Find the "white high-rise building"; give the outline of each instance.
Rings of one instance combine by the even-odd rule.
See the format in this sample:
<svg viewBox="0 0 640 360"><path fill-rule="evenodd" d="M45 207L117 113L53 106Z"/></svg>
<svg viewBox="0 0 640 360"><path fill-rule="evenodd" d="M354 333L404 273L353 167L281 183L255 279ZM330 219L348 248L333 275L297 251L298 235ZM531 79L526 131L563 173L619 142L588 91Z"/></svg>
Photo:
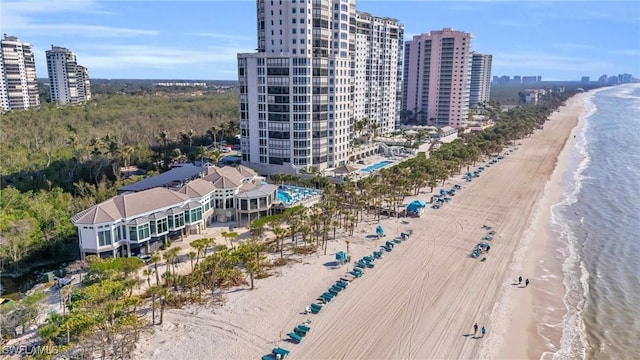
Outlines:
<svg viewBox="0 0 640 360"><path fill-rule="evenodd" d="M473 107L478 104L490 100L491 78L492 55L480 54L472 51L472 59L470 83L469 105Z"/></svg>
<svg viewBox="0 0 640 360"><path fill-rule="evenodd" d="M38 86L35 65L35 60L33 50L30 44L21 42L17 37L5 35L3 39L0 43L0 107L2 110L17 109L25 109L40 105Z"/></svg>
<svg viewBox="0 0 640 360"><path fill-rule="evenodd" d="M78 91L78 97L80 101L86 101L91 99L91 95L89 75L88 70L85 66L77 65L76 70L76 83Z"/></svg>
<svg viewBox="0 0 640 360"><path fill-rule="evenodd" d="M440 127L448 126L457 128L466 126L468 113L471 69L471 61L470 50L473 34L447 28L414 36L412 40L405 43L405 53L403 91L403 110L412 113L420 123Z"/></svg>
<svg viewBox="0 0 640 360"><path fill-rule="evenodd" d="M356 45L357 17L354 0L257 0L258 52L238 54L238 69L240 88L240 118L242 161L262 174L283 173L295 173L302 169L314 168L321 170L342 165L348 162L353 136L353 124L356 116L369 117L377 123L381 132L387 132L395 126L396 110L384 111L380 102L368 106L359 96L367 93L356 92L356 64L358 60ZM361 48L368 48L370 61L376 59L380 68L386 67L393 79L397 78L398 51L391 49L373 49L369 44L361 44ZM389 24L377 23L375 17L371 17L369 24L383 27L373 29L380 45L384 46L393 44L391 20ZM388 95L392 104L396 102L396 93L385 93L395 82L389 79L389 84L374 85L378 98ZM384 72L380 70L369 78L379 81ZM396 26L394 32L402 40L401 34ZM370 116L370 109L376 109L375 116ZM363 107L356 112L354 105Z"/></svg>
<svg viewBox="0 0 640 360"><path fill-rule="evenodd" d="M355 77L354 100L354 120L366 119L378 134L390 133L395 130L396 125L400 119L401 105L403 46L404 27L395 19L384 17L377 17L364 12L357 12Z"/></svg>
<svg viewBox="0 0 640 360"><path fill-rule="evenodd" d="M61 47L52 45L52 49L46 51L47 64L50 86L51 102L61 104L77 104L86 101L90 99L90 89L88 73L87 69L77 64L76 54L68 49Z"/></svg>

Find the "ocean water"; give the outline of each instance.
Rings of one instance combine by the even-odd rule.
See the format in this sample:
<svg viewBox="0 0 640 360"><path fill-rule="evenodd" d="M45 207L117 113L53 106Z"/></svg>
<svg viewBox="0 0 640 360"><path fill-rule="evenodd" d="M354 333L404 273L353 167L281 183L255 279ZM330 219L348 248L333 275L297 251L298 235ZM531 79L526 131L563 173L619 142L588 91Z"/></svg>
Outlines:
<svg viewBox="0 0 640 360"><path fill-rule="evenodd" d="M561 337L560 346L543 355L544 359L640 359L640 83L600 89L588 97L585 125L577 138L577 144L571 156L570 165L563 179L563 194L561 202L553 207L551 228L562 273L563 294L562 299L562 321L555 326Z"/></svg>

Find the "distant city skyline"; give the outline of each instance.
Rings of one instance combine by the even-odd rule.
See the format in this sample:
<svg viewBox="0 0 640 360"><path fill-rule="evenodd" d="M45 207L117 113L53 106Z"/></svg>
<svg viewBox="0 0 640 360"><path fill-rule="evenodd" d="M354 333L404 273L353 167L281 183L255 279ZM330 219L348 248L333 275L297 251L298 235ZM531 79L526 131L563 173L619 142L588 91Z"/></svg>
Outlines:
<svg viewBox="0 0 640 360"><path fill-rule="evenodd" d="M0 18L2 32L33 45L38 78L48 78L45 51L53 45L73 49L94 78L151 79L237 80L236 53L254 52L257 47L255 4L254 0L228 1L205 0L197 1L125 1L73 0L50 1L42 0L3 0ZM449 27L474 34L471 50L493 55L493 74L540 75L544 81L565 80L579 81L584 75L596 80L604 74L618 74L629 73L636 77L640 75L640 29L637 24L640 18L640 6L630 1L597 2L589 1L526 2L486 1L387 1L359 0L357 5L360 10L396 18L405 26L404 41L409 40L415 35Z"/></svg>

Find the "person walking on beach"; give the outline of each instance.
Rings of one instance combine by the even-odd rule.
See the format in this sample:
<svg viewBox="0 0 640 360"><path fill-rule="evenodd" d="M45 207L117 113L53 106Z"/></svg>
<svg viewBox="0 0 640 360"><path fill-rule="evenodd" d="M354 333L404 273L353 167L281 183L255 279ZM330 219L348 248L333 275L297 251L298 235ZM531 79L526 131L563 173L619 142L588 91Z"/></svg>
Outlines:
<svg viewBox="0 0 640 360"><path fill-rule="evenodd" d="M475 337L478 331L478 325L476 322L473 326L474 331L474 335Z"/></svg>
<svg viewBox="0 0 640 360"><path fill-rule="evenodd" d="M529 287L528 286L530 282L528 278L525 280L525 287Z"/></svg>
<svg viewBox="0 0 640 360"><path fill-rule="evenodd" d="M487 331L485 327L483 326L482 326L481 331L482 337L481 335L482 339L485 335Z"/></svg>
<svg viewBox="0 0 640 360"><path fill-rule="evenodd" d="M518 281L518 285L521 285L523 278L522 280L522 276L519 276Z"/></svg>

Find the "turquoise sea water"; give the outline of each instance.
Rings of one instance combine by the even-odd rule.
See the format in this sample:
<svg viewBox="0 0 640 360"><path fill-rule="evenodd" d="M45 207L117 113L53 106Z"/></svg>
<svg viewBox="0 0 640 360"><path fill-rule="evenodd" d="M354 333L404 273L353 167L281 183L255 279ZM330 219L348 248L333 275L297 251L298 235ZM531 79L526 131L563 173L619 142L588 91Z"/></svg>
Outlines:
<svg viewBox="0 0 640 360"><path fill-rule="evenodd" d="M559 350L545 354L544 358L563 359L640 359L640 83L601 89L587 99L589 113L572 155L570 168L563 180L563 199L552 210L552 231L556 236L558 253L562 263L562 281L566 291L563 297L565 315L561 324L562 337Z"/></svg>

